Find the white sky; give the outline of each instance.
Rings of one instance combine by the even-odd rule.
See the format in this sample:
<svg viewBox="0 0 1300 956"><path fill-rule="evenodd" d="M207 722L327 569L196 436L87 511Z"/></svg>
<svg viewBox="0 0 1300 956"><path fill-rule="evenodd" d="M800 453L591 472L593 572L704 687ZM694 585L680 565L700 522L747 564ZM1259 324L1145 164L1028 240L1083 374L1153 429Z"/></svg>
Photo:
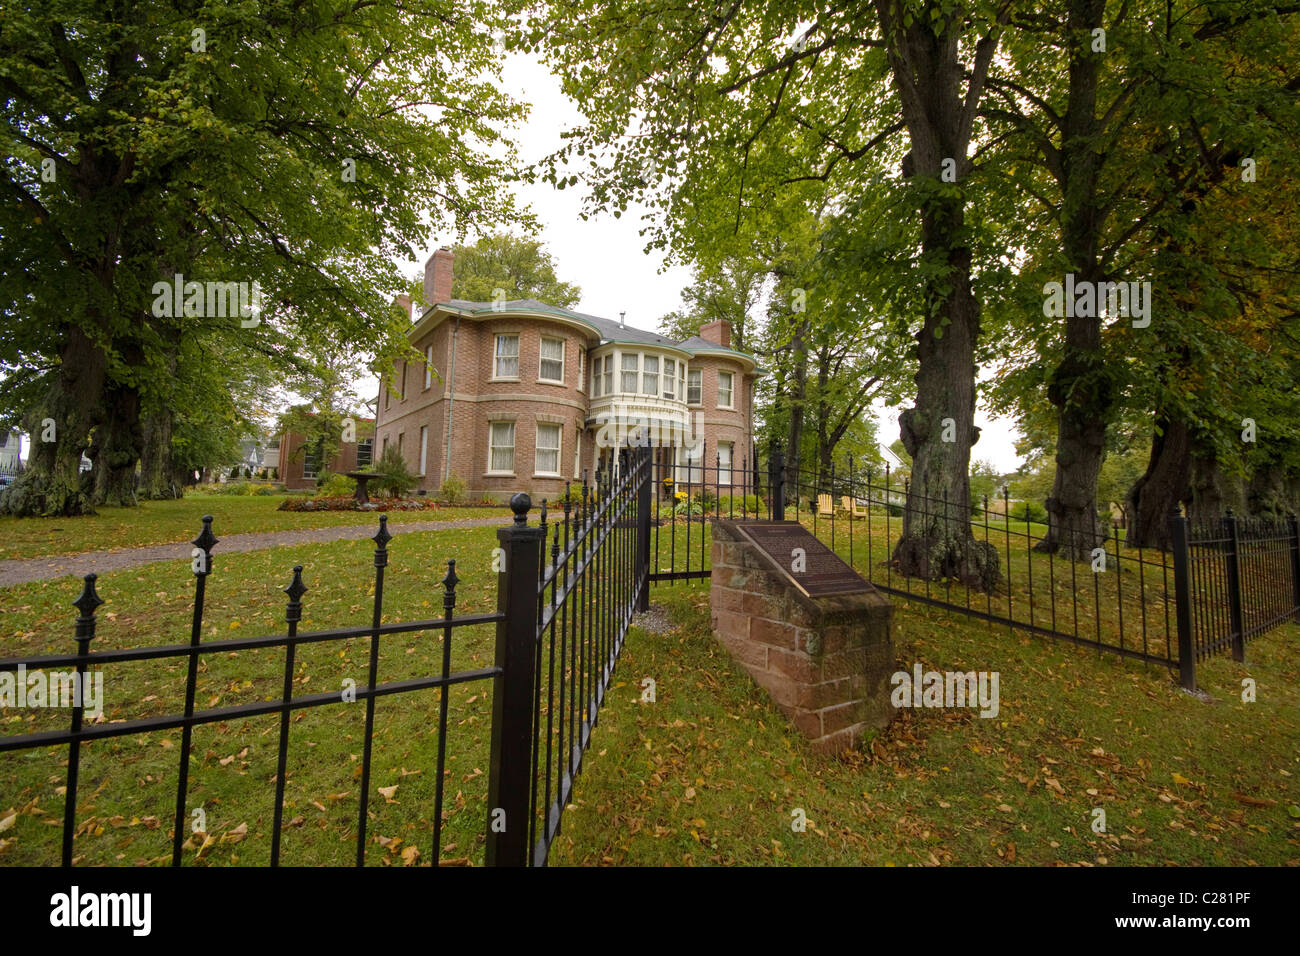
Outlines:
<svg viewBox="0 0 1300 956"><path fill-rule="evenodd" d="M625 310L628 325L656 331L659 317L681 306L680 290L692 280L689 269L677 266L665 270L662 255L644 253L645 240L638 234L643 210L633 206L618 220L609 215L581 220L582 188L559 190L541 182L532 187L520 183L514 188L521 205L530 206L541 226L540 236L556 263L557 277L581 286L580 311L613 318ZM558 81L543 65L523 54L507 54L502 83L511 94L532 104L529 116L517 132L521 161L529 164L561 146L560 132L578 122L580 115L574 103L563 94ZM977 409L976 424L982 429L980 440L972 450L972 460L987 459L1002 473L1013 471L1020 465L1013 446L1017 436L1011 420L994 420ZM897 417L901 408L872 407L878 419L880 439L886 446L898 438ZM372 377L357 383L362 398L374 399L378 383ZM425 257L441 245L452 245L454 235L435 236ZM425 262L401 264L406 274Z"/></svg>

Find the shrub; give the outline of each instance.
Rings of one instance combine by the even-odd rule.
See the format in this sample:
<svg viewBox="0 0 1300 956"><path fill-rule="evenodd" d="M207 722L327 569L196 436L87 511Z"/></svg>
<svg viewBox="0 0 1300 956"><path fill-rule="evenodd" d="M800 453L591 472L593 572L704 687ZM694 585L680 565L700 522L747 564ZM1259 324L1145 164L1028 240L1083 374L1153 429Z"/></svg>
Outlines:
<svg viewBox="0 0 1300 956"><path fill-rule="evenodd" d="M342 497L354 495L356 491L356 481L344 475L338 474L329 474L317 486L316 497Z"/></svg>
<svg viewBox="0 0 1300 956"><path fill-rule="evenodd" d="M437 500L448 505L456 505L463 504L466 498L466 489L464 481L452 473L443 482L438 492Z"/></svg>
<svg viewBox="0 0 1300 956"><path fill-rule="evenodd" d="M419 478L411 472L402 455L395 446L389 446L378 461L370 470L382 476L369 485L375 488L377 493L400 498L412 491L419 483Z"/></svg>
<svg viewBox="0 0 1300 956"><path fill-rule="evenodd" d="M1010 515L1011 519L1022 522L1028 521L1043 524L1047 524L1049 520L1049 515L1043 506L1031 501L1023 501L1016 504L1011 508Z"/></svg>
<svg viewBox="0 0 1300 956"><path fill-rule="evenodd" d="M262 485L257 485L254 494L257 496L272 496L276 494L278 490L275 486L268 484L264 484Z"/></svg>
<svg viewBox="0 0 1300 956"><path fill-rule="evenodd" d="M903 505L892 502L886 502L886 510L888 515L894 517L903 517L905 509Z"/></svg>
<svg viewBox="0 0 1300 956"><path fill-rule="evenodd" d="M732 495L721 498L719 506L720 512L723 516L733 513L738 514L746 513L753 514L760 510L761 504L758 494L747 494L745 495Z"/></svg>

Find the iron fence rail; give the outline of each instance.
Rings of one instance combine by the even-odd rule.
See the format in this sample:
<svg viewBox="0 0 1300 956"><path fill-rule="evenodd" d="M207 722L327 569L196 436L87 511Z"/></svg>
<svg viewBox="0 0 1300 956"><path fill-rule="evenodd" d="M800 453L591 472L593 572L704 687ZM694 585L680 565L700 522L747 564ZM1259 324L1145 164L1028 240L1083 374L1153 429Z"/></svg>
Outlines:
<svg viewBox="0 0 1300 956"><path fill-rule="evenodd" d="M177 766L171 864L180 866L186 829L193 727L270 714L280 714L276 756L275 796L269 865L279 866L291 713L308 709L364 701L366 712L356 837L356 866L364 865L374 730L374 703L378 698L438 689L441 718L437 734L435 805L432 859L436 866L440 855L444 772L447 749L447 696L450 686L501 678L499 666L451 670L451 643L454 630L503 621L501 612L455 616L457 577L453 560L444 579L443 617L381 624L384 606L384 569L388 562L386 515L381 517L375 541L372 619L371 625L299 632L307 588L301 566L294 567L285 612L286 631L282 634L202 641L207 578L213 573L212 549L219 542L212 532L212 518L208 516L194 542L192 569L195 579L190 644L90 650L97 633L96 611L104 603L96 589L97 575L87 575L75 606L79 612L75 626L76 654L57 654L0 660L0 673L72 666L83 683L90 668L105 668L128 662L187 658L183 712L86 725L84 696L73 701L69 730L0 736L0 753L54 746L68 746L62 834L61 863L70 867L74 858L82 743L142 733L182 729ZM199 661L206 656L266 648L284 648L283 686L279 698L196 710L195 699ZM293 690L295 652L300 645L369 638L368 683L351 691L351 701L338 691L296 695ZM444 646L440 673L425 677L379 682L377 668L380 638L410 632L439 632Z"/></svg>

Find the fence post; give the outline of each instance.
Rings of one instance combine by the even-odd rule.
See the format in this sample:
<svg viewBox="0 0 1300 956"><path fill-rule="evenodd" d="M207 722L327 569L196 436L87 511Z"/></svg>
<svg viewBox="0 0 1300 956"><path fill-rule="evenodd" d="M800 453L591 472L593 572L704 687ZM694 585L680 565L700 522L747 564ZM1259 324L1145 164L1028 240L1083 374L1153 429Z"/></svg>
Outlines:
<svg viewBox="0 0 1300 956"><path fill-rule="evenodd" d="M1289 515L1290 533L1290 548L1293 583L1293 599L1295 610L1294 619L1300 622L1300 520L1294 512Z"/></svg>
<svg viewBox="0 0 1300 956"><path fill-rule="evenodd" d="M527 494L517 493L510 500L515 523L496 532L504 555L503 569L498 576L498 612L505 616L497 625L495 663L502 671L494 679L492 729L485 860L487 866L525 866L529 860L528 844L534 709L535 649L537 638L538 580L544 531L526 526L531 500Z"/></svg>
<svg viewBox="0 0 1300 956"><path fill-rule="evenodd" d="M1169 517L1174 563L1175 600L1177 621L1180 682L1183 689L1192 692L1196 690L1195 675L1195 662L1192 633L1187 523L1186 518L1176 508Z"/></svg>
<svg viewBox="0 0 1300 956"><path fill-rule="evenodd" d="M649 611L649 587L651 530L652 485L652 450L647 432L645 444L637 454L639 472L637 494L637 557L636 568L638 593L636 607L639 612Z"/></svg>
<svg viewBox="0 0 1300 956"><path fill-rule="evenodd" d="M771 483L772 507L772 519L778 521L785 521L785 457L782 447L778 444L772 448L771 457L772 478Z"/></svg>
<svg viewBox="0 0 1300 956"><path fill-rule="evenodd" d="M1232 510L1228 509L1223 520L1224 533L1229 542L1229 550L1226 556L1228 598L1229 604L1233 660L1239 662L1244 662L1244 621L1239 558L1240 540L1237 519Z"/></svg>

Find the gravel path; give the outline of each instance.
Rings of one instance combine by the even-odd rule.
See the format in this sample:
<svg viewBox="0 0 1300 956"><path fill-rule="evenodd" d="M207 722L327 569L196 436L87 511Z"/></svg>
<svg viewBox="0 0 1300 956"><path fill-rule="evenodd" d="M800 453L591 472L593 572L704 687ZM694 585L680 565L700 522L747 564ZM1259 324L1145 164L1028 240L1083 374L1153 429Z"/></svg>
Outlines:
<svg viewBox="0 0 1300 956"><path fill-rule="evenodd" d="M157 545L136 548L0 561L0 588L72 575L101 574L157 562L191 558L192 545L188 542L181 544ZM353 540L373 537L379 527L377 518L373 523L286 531L238 534L221 537L212 554L245 552L292 544ZM458 528L499 526L509 524L509 518L496 517L436 521L389 523L389 530L393 535Z"/></svg>

